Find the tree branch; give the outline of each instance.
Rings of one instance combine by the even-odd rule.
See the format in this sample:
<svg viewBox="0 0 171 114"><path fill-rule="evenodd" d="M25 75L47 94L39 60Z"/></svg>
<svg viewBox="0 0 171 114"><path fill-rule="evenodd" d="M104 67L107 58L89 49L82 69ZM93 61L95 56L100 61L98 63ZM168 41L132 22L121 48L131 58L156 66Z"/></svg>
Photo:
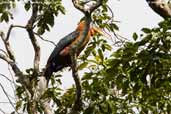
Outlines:
<svg viewBox="0 0 171 114"><path fill-rule="evenodd" d="M0 85L4 93L9 101L9 102L14 109L17 113L18 114L19 114L15 108L15 107L8 95L1 83L0 84Z"/></svg>
<svg viewBox="0 0 171 114"><path fill-rule="evenodd" d="M5 39L5 36L3 32L1 32L0 35L3 42L7 51L7 53L10 59L14 61L15 63L15 58L14 53L11 48L9 41ZM11 31L11 27L10 26L9 31ZM8 32L8 34L9 34L9 33Z"/></svg>
<svg viewBox="0 0 171 114"><path fill-rule="evenodd" d="M82 91L81 93L81 84L80 79L78 73L77 58L76 51L72 50L71 51L70 56L71 54L72 67L71 65L72 69L72 75L74 79L76 87L76 96L75 101L70 114L79 114L79 112L82 106L81 95Z"/></svg>
<svg viewBox="0 0 171 114"><path fill-rule="evenodd" d="M26 77L25 77L20 69L16 63L15 58L15 56L12 50L10 45L9 40L5 40L5 36L3 32L0 32L0 36L4 44L7 51L8 52L4 54L7 54L5 55L1 53L0 54L0 59L1 59L7 62L11 67L15 74L18 78L18 81L25 86L29 85L28 84L28 81ZM12 30L7 30L10 31ZM7 36L6 38L8 38Z"/></svg>
<svg viewBox="0 0 171 114"><path fill-rule="evenodd" d="M10 26L8 30L7 35L5 39L7 41L8 41L12 30L14 27L23 28L25 29L26 27L25 26L15 25L10 25Z"/></svg>
<svg viewBox="0 0 171 114"><path fill-rule="evenodd" d="M87 12L90 14L96 9L100 6L102 5L103 0L97 0L96 3L92 4L88 9L86 8L85 8L84 4L85 6L88 2L92 2L90 1L86 2L83 4L82 5L82 1L78 0L72 0L74 7L76 8L85 14Z"/></svg>
<svg viewBox="0 0 171 114"><path fill-rule="evenodd" d="M9 41L4 39L6 38L5 37L3 32L1 32L0 35L3 42L7 51L7 53L9 57L6 56L2 54L0 54L0 58L7 62L9 65L10 63L10 67L11 66L13 70L16 75L21 76L22 74L22 73L19 68L15 62L15 57L10 45Z"/></svg>
<svg viewBox="0 0 171 114"><path fill-rule="evenodd" d="M34 34L38 36L38 37L44 41L48 42L52 44L56 47L57 45L52 41L48 40L44 38L40 35L38 33L34 32Z"/></svg>
<svg viewBox="0 0 171 114"><path fill-rule="evenodd" d="M53 112L50 106L50 100L49 99L45 99L42 101L41 99L40 101L44 109L44 114L53 114Z"/></svg>
<svg viewBox="0 0 171 114"><path fill-rule="evenodd" d="M85 27L84 27L82 32L81 32L79 37L80 37L78 42L74 45L71 46L71 50L70 52L72 64L71 66L72 68L72 75L74 79L76 87L76 96L74 104L70 113L71 114L79 114L80 112L81 107L82 109L81 93L81 84L80 79L78 74L77 57L77 48L78 50L81 45L82 45L86 38L87 37L90 26L91 20L91 13L96 9L102 4L102 0L99 0L95 3L97 4L90 5L92 6L88 8L90 9L85 9L85 8L81 3L79 0L72 0L73 3L75 8L76 8L82 12L83 12L85 16L84 20L85 18Z"/></svg>
<svg viewBox="0 0 171 114"><path fill-rule="evenodd" d="M29 20L26 26L27 27L27 31L32 44L35 52L34 63L34 73L38 74L39 70L40 58L40 47L36 38L33 31L33 26L37 18L38 8L37 4L33 4L32 7L33 7L32 14L31 18Z"/></svg>
<svg viewBox="0 0 171 114"><path fill-rule="evenodd" d="M3 112L1 113L6 114L6 112L4 112L0 107L0 112Z"/></svg>
<svg viewBox="0 0 171 114"><path fill-rule="evenodd" d="M11 83L15 84L15 82L14 82L6 76L5 75L0 73L0 77L1 75L3 77Z"/></svg>
<svg viewBox="0 0 171 114"><path fill-rule="evenodd" d="M171 17L171 4L165 2L167 1L164 0L145 0L147 1L149 5L153 10L154 11L162 17L164 18L168 18Z"/></svg>

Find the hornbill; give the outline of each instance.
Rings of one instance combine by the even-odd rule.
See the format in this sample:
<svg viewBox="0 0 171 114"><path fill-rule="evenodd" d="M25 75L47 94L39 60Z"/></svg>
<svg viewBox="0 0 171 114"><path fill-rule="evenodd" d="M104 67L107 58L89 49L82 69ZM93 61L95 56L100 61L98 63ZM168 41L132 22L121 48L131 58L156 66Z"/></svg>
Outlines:
<svg viewBox="0 0 171 114"><path fill-rule="evenodd" d="M75 31L74 31L66 36L60 40L51 54L47 62L46 67L44 72L44 76L46 77L47 82L48 82L53 72L56 72L62 69L71 65L70 49L72 45L74 45L80 38L81 33L83 30L85 25L85 21L83 19L78 25L78 26ZM84 48L88 42L91 36L92 36L97 32L103 35L104 35L102 31L99 29L95 27L90 27L87 35L85 40L79 49L77 49L77 56L79 55Z"/></svg>

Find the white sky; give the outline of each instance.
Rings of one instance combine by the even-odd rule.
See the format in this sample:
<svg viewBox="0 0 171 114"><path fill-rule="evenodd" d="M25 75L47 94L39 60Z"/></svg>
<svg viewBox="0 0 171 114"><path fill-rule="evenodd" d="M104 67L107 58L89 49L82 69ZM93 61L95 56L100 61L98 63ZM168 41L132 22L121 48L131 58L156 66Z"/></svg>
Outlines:
<svg viewBox="0 0 171 114"><path fill-rule="evenodd" d="M115 16L115 20L120 21L119 25L120 31L120 35L125 36L123 37L131 38L133 32L138 32L144 27L152 27L157 26L157 24L162 18L160 17L151 10L145 0L108 0L110 1L110 5L113 11ZM60 39L75 29L79 20L82 16L82 14L74 8L71 2L71 0L63 0L64 5L66 9L66 15L58 15L60 16L55 19L55 25L51 31L45 34L44 37L57 43ZM10 40L14 49L19 66L24 69L32 67L33 55L34 55L33 50L26 31L22 29L14 29L11 35ZM25 25L30 15L30 13L26 12L22 9L22 4L20 3L15 11L14 20L14 21L9 23L8 25L6 24L0 24L0 30L7 30L9 26L10 23L18 25ZM54 46L46 42L40 40L40 42L42 50L41 55L42 53L41 64L43 68L48 58L54 47ZM64 88L66 88L73 83L73 81L70 73L64 73L63 80ZM13 95L14 93L12 91L10 83L8 83L5 79L0 76L0 83L6 88L8 93ZM9 74L8 67L6 63L4 61L0 60L0 73L4 74L8 76ZM0 103L0 109L2 109L7 112L10 112L13 108L8 105L9 104ZM1 88L0 89L0 102L8 102L8 101L3 92ZM2 49L3 45L2 41L0 41L0 49Z"/></svg>

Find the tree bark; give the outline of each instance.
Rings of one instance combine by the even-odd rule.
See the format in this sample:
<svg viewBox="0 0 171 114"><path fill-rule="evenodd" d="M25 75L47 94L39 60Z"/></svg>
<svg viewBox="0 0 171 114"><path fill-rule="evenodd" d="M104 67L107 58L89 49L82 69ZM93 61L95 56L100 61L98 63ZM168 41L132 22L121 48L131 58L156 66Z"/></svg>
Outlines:
<svg viewBox="0 0 171 114"><path fill-rule="evenodd" d="M162 17L166 19L167 18L171 17L171 5L168 1L168 3L164 0L146 0L149 5L153 10L155 12L161 16Z"/></svg>

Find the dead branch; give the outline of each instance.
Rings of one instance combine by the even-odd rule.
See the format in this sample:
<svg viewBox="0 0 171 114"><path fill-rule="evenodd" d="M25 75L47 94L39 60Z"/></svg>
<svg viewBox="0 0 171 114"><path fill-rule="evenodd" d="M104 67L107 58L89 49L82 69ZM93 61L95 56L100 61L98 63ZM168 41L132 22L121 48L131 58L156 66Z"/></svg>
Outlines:
<svg viewBox="0 0 171 114"><path fill-rule="evenodd" d="M16 82L15 84L14 80L9 79L6 75L0 73L0 76L4 78L8 81L9 81L12 89L13 89L14 95L15 97L16 93L15 95L15 91L14 87L16 86ZM16 98L13 99L16 100Z"/></svg>
<svg viewBox="0 0 171 114"><path fill-rule="evenodd" d="M37 18L38 8L37 4L33 4L32 6L33 8L32 9L32 13L31 17L28 21L27 26L26 24L28 34L34 49L35 54L34 59L34 73L37 74L38 74L39 70L40 58L40 47L38 42L34 34L33 29L34 24Z"/></svg>
<svg viewBox="0 0 171 114"><path fill-rule="evenodd" d="M0 112L3 112L1 113L6 114L6 112L4 112L0 107Z"/></svg>
<svg viewBox="0 0 171 114"><path fill-rule="evenodd" d="M16 112L18 114L19 114L16 109L14 105L8 95L1 83L0 84L0 85L4 93L9 101L9 102Z"/></svg>
<svg viewBox="0 0 171 114"><path fill-rule="evenodd" d="M147 1L149 5L153 10L154 11L162 17L164 18L168 18L171 17L171 7L170 6L171 4L168 3L164 0L145 0Z"/></svg>
<svg viewBox="0 0 171 114"><path fill-rule="evenodd" d="M13 81L3 74L0 73L0 76L3 77L11 83L15 84Z"/></svg>

